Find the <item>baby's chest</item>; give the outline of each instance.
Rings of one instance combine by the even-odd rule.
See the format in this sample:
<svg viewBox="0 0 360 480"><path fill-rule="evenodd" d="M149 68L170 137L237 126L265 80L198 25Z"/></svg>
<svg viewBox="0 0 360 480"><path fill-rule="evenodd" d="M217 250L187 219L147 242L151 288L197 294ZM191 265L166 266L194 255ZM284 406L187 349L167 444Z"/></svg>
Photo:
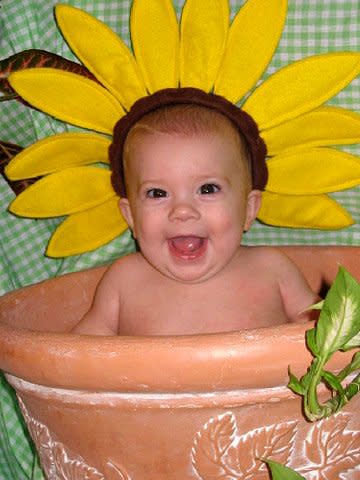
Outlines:
<svg viewBox="0 0 360 480"><path fill-rule="evenodd" d="M253 328L284 321L281 298L276 290L268 288L264 289L254 287L254 285L228 284L220 288L214 289L200 288L196 285L192 290L187 288L180 289L149 288L145 291L139 292L131 299L124 303L121 324L125 321L131 331L127 334L176 334L226 331L244 328Z"/></svg>

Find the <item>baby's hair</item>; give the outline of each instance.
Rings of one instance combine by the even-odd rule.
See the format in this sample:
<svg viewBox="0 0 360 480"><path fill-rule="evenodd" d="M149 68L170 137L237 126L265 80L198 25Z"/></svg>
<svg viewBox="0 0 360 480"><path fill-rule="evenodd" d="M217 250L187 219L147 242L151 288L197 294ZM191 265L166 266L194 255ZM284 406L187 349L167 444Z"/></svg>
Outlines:
<svg viewBox="0 0 360 480"><path fill-rule="evenodd" d="M182 88L171 88L160 90L148 96L143 97L136 101L131 108L115 125L113 135L113 141L109 148L109 156L112 173L111 180L115 192L121 196L126 196L124 168L124 151L125 143L132 144L127 138L133 128L133 136L141 129L148 132L178 133L184 135L195 135L199 133L222 132L230 136L235 135L235 140L239 146L239 157L248 158L250 167L251 180L253 189L264 190L268 177L268 171L266 163L266 145L261 137L256 123L251 116L223 97L194 88L186 87Z"/></svg>
<svg viewBox="0 0 360 480"><path fill-rule="evenodd" d="M177 105L165 106L149 113L143 117L133 126L128 135L138 129L148 129L149 132L160 133L180 134L188 136L205 134L207 133L220 132L231 129L237 137L241 137L241 139L244 143L244 140L240 133L225 116L215 110L197 105L186 104L182 105Z"/></svg>
<svg viewBox="0 0 360 480"><path fill-rule="evenodd" d="M197 105L186 104L184 105L177 105L165 106L147 114L138 121L130 130L125 141L123 153L123 159L125 170L125 182L126 180L126 164L129 159L130 148L133 147L139 136L150 134L168 134L188 137L208 135L220 133L225 135L236 143L239 149L239 159L246 159L249 175L249 184L251 176L251 169L250 154L245 139L228 118L215 110L205 107Z"/></svg>

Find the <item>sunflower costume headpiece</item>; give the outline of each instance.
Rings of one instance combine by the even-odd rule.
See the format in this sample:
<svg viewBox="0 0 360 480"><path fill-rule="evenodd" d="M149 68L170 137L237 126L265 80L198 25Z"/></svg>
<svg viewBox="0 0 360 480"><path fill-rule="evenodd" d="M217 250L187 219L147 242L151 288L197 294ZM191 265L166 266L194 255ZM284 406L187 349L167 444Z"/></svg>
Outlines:
<svg viewBox="0 0 360 480"><path fill-rule="evenodd" d="M131 129L143 116L160 108L175 105L191 104L215 110L230 120L247 144L250 158L250 167L253 189L264 190L268 177L268 172L266 164L266 147L264 142L261 138L256 123L249 115L224 98L195 88L187 87L183 88L163 89L135 102L129 112L118 121L114 128L113 141L109 149L112 174L112 184L115 191L121 196L126 196L123 163L123 151L126 138Z"/></svg>
<svg viewBox="0 0 360 480"><path fill-rule="evenodd" d="M360 73L360 54L348 52L318 55L295 62L275 73L251 92L270 61L280 38L286 16L287 2L283 0L247 0L229 27L229 0L186 0L179 25L171 0L133 0L130 25L133 54L116 34L101 22L83 11L67 5L56 5L55 10L58 26L73 52L94 76L94 80L72 73L50 68L27 69L12 74L9 79L11 85L23 99L37 108L64 121L98 133L63 133L39 141L16 156L7 167L6 174L11 179L43 177L18 196L10 206L10 211L21 216L41 218L68 215L52 236L46 254L59 257L81 253L98 247L114 238L127 228L117 206L118 197L111 185L109 170L88 164L108 163L108 150L115 125L117 139L120 127L133 113L131 107L140 99L168 89L199 89L209 98L214 94L236 104L251 91L240 109L256 123L267 148L269 177L258 218L265 223L279 226L332 229L345 227L354 223L349 214L326 194L360 184L360 160L351 155L325 146L360 142L360 116L344 109L321 105L340 91Z"/></svg>

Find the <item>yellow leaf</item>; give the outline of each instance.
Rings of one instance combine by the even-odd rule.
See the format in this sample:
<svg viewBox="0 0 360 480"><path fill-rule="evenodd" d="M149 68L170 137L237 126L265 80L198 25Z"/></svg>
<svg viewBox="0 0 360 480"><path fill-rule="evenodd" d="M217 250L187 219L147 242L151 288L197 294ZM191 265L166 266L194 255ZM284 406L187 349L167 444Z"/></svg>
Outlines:
<svg viewBox="0 0 360 480"><path fill-rule="evenodd" d="M108 156L108 148L110 144L110 140L100 135L83 133L63 133L57 135L51 136L37 142L26 148L14 157L5 168L5 174L9 179L14 180L33 178L55 172L66 168L84 165L97 162L109 163Z"/></svg>
<svg viewBox="0 0 360 480"><path fill-rule="evenodd" d="M194 87L209 92L213 87L226 42L229 24L229 5L228 0L187 0L183 9L181 21L180 62L180 83L182 87Z"/></svg>
<svg viewBox="0 0 360 480"><path fill-rule="evenodd" d="M310 147L332 145L354 144L360 142L360 115L356 113L342 108L326 106L318 108L273 128L262 131L261 135L267 145L268 153L271 156L296 147Z"/></svg>
<svg viewBox="0 0 360 480"><path fill-rule="evenodd" d="M47 249L46 254L51 257L65 257L82 253L93 250L109 242L125 231L128 227L120 212L118 204L120 198L116 196L105 202L89 210L73 214L66 218L64 222L57 228L52 236Z"/></svg>
<svg viewBox="0 0 360 480"><path fill-rule="evenodd" d="M138 64L147 88L151 93L164 88L178 87L179 81L179 30L175 11L171 0L134 0L132 7L130 20L131 38L136 60Z"/></svg>
<svg viewBox="0 0 360 480"><path fill-rule="evenodd" d="M77 126L104 133L111 134L115 124L124 114L123 109L114 97L105 89L93 81L80 75L58 69L48 68L33 68L22 70L9 75L9 82L16 92L29 103L39 109L59 119Z"/></svg>
<svg viewBox="0 0 360 480"><path fill-rule="evenodd" d="M291 64L278 71L261 84L251 95L243 105L243 109L251 115L258 123L260 130L270 128L310 111L319 106L335 95L352 81L360 72L360 53L330 53L309 57Z"/></svg>
<svg viewBox="0 0 360 480"><path fill-rule="evenodd" d="M339 229L348 227L355 223L348 212L332 199L326 195L317 195L297 196L277 194L265 191L263 194L262 205L258 215L258 219L267 224L280 227L322 229L327 230Z"/></svg>
<svg viewBox="0 0 360 480"><path fill-rule="evenodd" d="M287 0L248 0L240 10L232 23L230 30L223 61L220 67L219 75L215 83L215 93L223 96L234 103L238 102L257 82L266 68L273 55L281 35L286 16Z"/></svg>
<svg viewBox="0 0 360 480"><path fill-rule="evenodd" d="M77 8L67 5L60 4L55 7L56 18L61 31L72 50L83 63L95 76L120 102L127 111L135 101L147 94L144 84L134 58L126 45L108 26L87 13Z"/></svg>
<svg viewBox="0 0 360 480"><path fill-rule="evenodd" d="M267 161L269 172L269 179L265 190L277 193L296 195L311 195L337 191L353 187L360 183L360 159L350 154L329 148L311 148L313 149L288 151L286 153L278 155Z"/></svg>
<svg viewBox="0 0 360 480"><path fill-rule="evenodd" d="M44 177L29 187L13 200L8 209L16 215L33 218L40 218L53 217L65 215L88 209L102 203L116 195L111 186L110 178L111 172L105 169L93 167L76 167L63 170Z"/></svg>

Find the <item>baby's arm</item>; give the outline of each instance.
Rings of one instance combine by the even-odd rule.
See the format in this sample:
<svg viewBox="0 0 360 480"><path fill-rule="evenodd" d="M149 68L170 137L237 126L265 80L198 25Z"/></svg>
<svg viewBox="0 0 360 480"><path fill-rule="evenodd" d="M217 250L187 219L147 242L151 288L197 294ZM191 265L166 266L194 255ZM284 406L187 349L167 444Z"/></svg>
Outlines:
<svg viewBox="0 0 360 480"><path fill-rule="evenodd" d="M118 335L118 327L120 304L120 298L118 273L118 268L115 263L106 271L103 277L98 284L91 307L76 326L72 329L72 333L92 335Z"/></svg>
<svg viewBox="0 0 360 480"><path fill-rule="evenodd" d="M279 269L279 285L284 305L285 311L290 321L295 322L303 322L309 320L314 319L314 312L307 309L319 300L319 296L312 291L307 281L296 265L283 253L279 251L278 257L276 261Z"/></svg>

